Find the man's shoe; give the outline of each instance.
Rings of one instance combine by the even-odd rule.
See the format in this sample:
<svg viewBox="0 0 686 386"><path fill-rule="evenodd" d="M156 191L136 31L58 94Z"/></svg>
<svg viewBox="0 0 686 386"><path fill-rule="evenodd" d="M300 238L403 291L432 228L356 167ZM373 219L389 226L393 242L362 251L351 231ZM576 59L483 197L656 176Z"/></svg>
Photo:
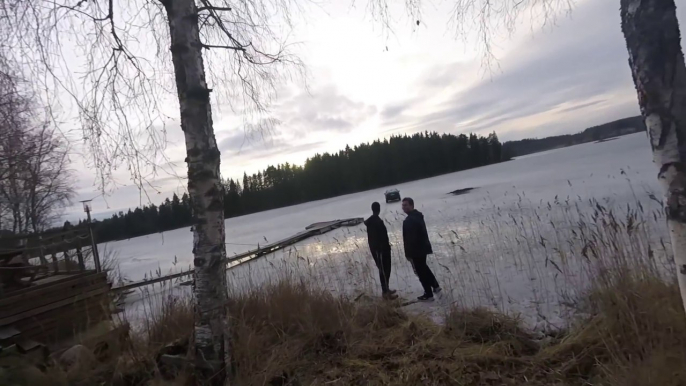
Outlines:
<svg viewBox="0 0 686 386"><path fill-rule="evenodd" d="M398 298L398 295L394 294L395 293L388 292L382 295L383 299L386 300L394 300Z"/></svg>
<svg viewBox="0 0 686 386"><path fill-rule="evenodd" d="M441 292L442 292L442 288L440 287L435 287L437 288L433 288L433 292L436 294L437 294Z"/></svg>
<svg viewBox="0 0 686 386"><path fill-rule="evenodd" d="M433 295L429 295L425 294L417 298L419 300L417 301L425 302L429 302L434 300Z"/></svg>

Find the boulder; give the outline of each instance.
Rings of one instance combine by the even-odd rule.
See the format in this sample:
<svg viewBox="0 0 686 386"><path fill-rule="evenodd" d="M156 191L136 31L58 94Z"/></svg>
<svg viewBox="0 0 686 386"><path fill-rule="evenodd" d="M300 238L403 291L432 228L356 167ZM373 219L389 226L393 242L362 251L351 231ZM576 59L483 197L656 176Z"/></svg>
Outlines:
<svg viewBox="0 0 686 386"><path fill-rule="evenodd" d="M84 371L91 371L98 363L93 353L89 349L82 345L75 345L63 353L59 358L58 362L62 368L70 374L77 373Z"/></svg>

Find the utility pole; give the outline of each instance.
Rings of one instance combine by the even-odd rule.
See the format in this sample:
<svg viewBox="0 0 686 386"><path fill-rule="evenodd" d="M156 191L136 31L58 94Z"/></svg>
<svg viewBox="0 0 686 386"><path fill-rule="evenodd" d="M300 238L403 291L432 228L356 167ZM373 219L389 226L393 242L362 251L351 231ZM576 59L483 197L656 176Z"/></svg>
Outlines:
<svg viewBox="0 0 686 386"><path fill-rule="evenodd" d="M102 271L99 256L97 245L94 237L90 213L91 209L90 202L93 200L84 200L82 201L85 213L87 214L87 220L90 238L91 238L92 252L95 268L98 273Z"/></svg>

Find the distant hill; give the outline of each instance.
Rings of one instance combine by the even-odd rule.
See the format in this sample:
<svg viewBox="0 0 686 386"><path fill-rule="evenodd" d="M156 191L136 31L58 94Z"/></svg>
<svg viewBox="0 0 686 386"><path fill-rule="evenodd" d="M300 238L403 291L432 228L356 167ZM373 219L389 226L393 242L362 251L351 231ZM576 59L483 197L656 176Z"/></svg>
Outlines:
<svg viewBox="0 0 686 386"><path fill-rule="evenodd" d="M585 143L599 141L619 136L645 131L646 129L642 116L636 116L622 119L597 126L588 128L583 131L576 134L553 136L540 139L536 138L505 142L503 145L503 154L509 157L515 157L543 151Z"/></svg>

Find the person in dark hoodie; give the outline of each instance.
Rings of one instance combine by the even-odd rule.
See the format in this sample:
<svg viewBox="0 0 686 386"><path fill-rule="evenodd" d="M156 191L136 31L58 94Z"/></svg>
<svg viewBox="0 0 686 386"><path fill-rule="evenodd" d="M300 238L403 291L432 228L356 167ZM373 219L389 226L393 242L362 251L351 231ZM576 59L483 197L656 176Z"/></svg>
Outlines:
<svg viewBox="0 0 686 386"><path fill-rule="evenodd" d="M389 288L389 282L391 270L391 248L386 227L383 220L379 217L380 209L380 203L374 202L371 206L373 214L364 223L367 229L368 240L369 248L379 272L383 297L386 299L393 299L397 298L396 291Z"/></svg>
<svg viewBox="0 0 686 386"><path fill-rule="evenodd" d="M407 197L402 200L402 208L407 216L403 223L403 239L406 258L411 262L416 273L424 289L424 294L417 299L420 301L433 301L433 293L439 293L441 289L433 273L427 264L427 256L433 253L432 247L429 238L423 214L414 208L414 202L412 198Z"/></svg>

